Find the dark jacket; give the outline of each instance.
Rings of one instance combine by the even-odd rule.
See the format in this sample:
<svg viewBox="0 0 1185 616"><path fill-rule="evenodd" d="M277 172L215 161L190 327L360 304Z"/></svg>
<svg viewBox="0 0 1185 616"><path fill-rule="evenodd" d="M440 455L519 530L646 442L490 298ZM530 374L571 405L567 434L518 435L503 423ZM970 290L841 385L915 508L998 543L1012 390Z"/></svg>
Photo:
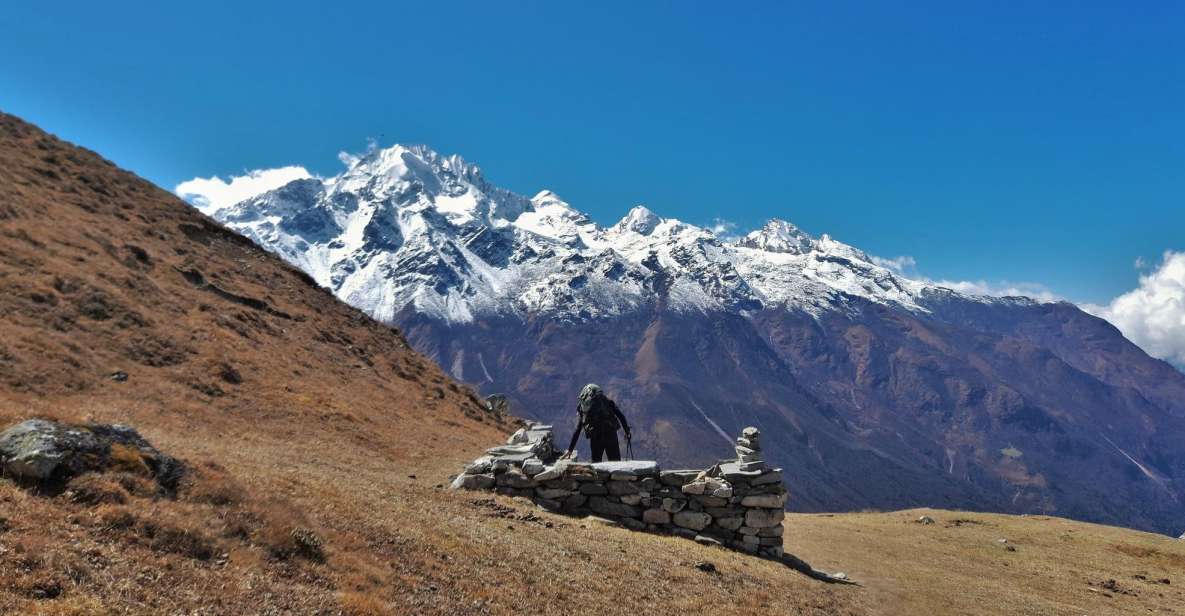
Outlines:
<svg viewBox="0 0 1185 616"><path fill-rule="evenodd" d="M631 432L628 422L616 404L609 398L605 396L605 403L607 403L621 426L624 430L628 438ZM577 410L579 418L578 424L572 436L567 452L573 451L579 438L581 431L587 428L585 421L585 415L579 412L579 404ZM594 437L590 430L589 435L590 439ZM616 431L614 431L613 438L616 439Z"/></svg>

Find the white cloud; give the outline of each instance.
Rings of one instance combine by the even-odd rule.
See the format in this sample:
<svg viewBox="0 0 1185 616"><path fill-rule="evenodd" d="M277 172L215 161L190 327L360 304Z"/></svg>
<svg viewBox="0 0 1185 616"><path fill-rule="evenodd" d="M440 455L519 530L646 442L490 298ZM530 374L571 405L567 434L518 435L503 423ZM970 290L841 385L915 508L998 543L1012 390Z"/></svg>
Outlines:
<svg viewBox="0 0 1185 616"><path fill-rule="evenodd" d="M736 231L738 227L736 223L720 218L714 218L708 229L723 242L733 241L738 237Z"/></svg>
<svg viewBox="0 0 1185 616"><path fill-rule="evenodd" d="M916 259L912 256L905 255L892 258L884 258L876 256L871 256L873 263L899 274L905 274L906 272L915 270L917 265Z"/></svg>
<svg viewBox="0 0 1185 616"><path fill-rule="evenodd" d="M933 280L926 281L935 285L949 288L964 294L1001 297L1014 296L1022 296L1045 302L1051 302L1060 301L1065 299L1041 283L1000 281L992 282L984 280L967 281Z"/></svg>
<svg viewBox="0 0 1185 616"><path fill-rule="evenodd" d="M241 176L232 176L228 182L217 176L206 178L195 178L178 184L175 188L175 193L205 213L209 214L219 209L285 185L295 180L313 177L303 166L288 166L279 168L252 170Z"/></svg>
<svg viewBox="0 0 1185 616"><path fill-rule="evenodd" d="M1166 251L1160 266L1146 274L1140 275L1138 287L1115 298L1107 306L1083 305L1083 309L1111 322L1130 340L1138 345L1150 355L1166 360L1180 367L1185 367L1185 252Z"/></svg>

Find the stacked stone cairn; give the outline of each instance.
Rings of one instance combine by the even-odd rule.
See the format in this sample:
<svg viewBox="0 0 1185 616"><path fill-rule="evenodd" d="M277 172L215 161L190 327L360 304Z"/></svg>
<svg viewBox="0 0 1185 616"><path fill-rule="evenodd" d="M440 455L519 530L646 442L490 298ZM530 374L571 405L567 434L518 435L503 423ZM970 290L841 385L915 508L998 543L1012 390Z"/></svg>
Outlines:
<svg viewBox="0 0 1185 616"><path fill-rule="evenodd" d="M558 458L560 453L553 448L552 426L531 423L511 436L505 445L489 449L451 482L454 489L490 490L503 495L527 498L548 511L580 516L595 515L608 518L630 529L674 534L708 544L716 544L775 559L783 557L783 524L787 494L781 469L769 469L761 458L760 435L756 428L746 428L736 442L737 459L723 461L705 470L660 470L655 461L632 461L585 463Z"/></svg>

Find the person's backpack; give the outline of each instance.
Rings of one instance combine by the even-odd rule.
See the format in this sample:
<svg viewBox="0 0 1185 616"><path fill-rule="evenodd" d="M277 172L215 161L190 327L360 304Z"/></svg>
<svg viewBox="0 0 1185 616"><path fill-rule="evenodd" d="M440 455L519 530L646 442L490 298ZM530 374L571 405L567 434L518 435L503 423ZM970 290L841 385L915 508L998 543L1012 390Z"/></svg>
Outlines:
<svg viewBox="0 0 1185 616"><path fill-rule="evenodd" d="M610 434L616 432L621 427L614 411L614 403L598 388L587 388L581 395L578 410L583 420L585 433L590 438L595 434Z"/></svg>

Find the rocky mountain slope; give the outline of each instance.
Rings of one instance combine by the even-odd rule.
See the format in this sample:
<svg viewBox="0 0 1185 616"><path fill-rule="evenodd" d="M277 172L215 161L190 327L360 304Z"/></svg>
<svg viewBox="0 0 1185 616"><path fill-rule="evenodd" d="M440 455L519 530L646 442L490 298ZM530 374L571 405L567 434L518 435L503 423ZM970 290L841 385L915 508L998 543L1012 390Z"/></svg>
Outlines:
<svg viewBox="0 0 1185 616"><path fill-rule="evenodd" d="M540 420L572 423L572 396L588 380L603 383L635 419L638 454L676 463L702 464L727 455L728 435L751 423L770 436L770 459L793 470L797 478L796 506L805 510L942 505L1022 513L1049 513L1174 533L1185 527L1180 511L1185 464L1185 376L1142 352L1107 323L1064 303L968 296L882 268L866 253L825 236L816 238L780 219L734 241L636 206L619 222L605 229L546 190L529 199L491 185L475 165L419 147L393 146L350 160L346 171L332 178L302 180L209 214L300 267L342 299L375 317L403 328L413 346L483 392L507 392L520 413Z"/></svg>

